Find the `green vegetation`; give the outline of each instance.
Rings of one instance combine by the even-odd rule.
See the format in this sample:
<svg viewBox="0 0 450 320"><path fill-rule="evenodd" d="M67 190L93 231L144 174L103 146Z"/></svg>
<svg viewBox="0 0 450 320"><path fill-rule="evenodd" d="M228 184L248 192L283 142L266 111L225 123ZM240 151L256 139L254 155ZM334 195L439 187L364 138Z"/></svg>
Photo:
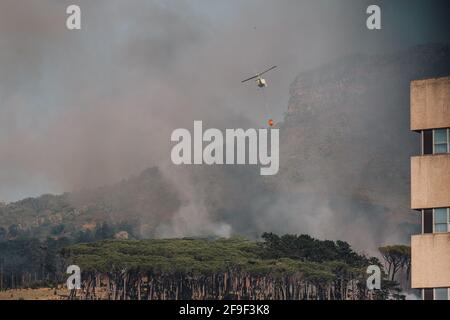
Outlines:
<svg viewBox="0 0 450 320"><path fill-rule="evenodd" d="M410 271L411 253L411 249L409 246L401 245L394 245L390 246L379 247L379 250L383 257L388 267L387 273L391 281L394 281L397 273L401 270L406 269L407 277L409 278Z"/></svg>
<svg viewBox="0 0 450 320"><path fill-rule="evenodd" d="M285 235L280 237L269 232L262 235L263 241L252 241L239 237L227 239L191 239L137 240L119 241L107 240L93 243L73 245L64 249L62 253L68 263L78 264L83 272L84 285L82 298L95 299L99 287L103 287L107 294L105 299L226 299L368 299L385 299L389 294L389 287L370 295L365 284L367 265L377 264L382 268L380 262L374 257L369 258L353 251L348 243L341 241L324 241L315 239L305 235Z"/></svg>
<svg viewBox="0 0 450 320"><path fill-rule="evenodd" d="M31 287L53 286L64 281L65 276L64 271L65 262L59 252L65 247L78 243L88 243L108 239L112 239L118 232L126 232L127 236L131 238L135 238L132 227L127 224L121 224L111 225L104 223L98 225L92 230L87 230L75 232L70 237L59 234L64 229L64 225L60 225L53 231L52 236L42 240L32 237L28 231L18 230L11 228L3 234L0 227L0 289ZM7 233L2 239L1 235Z"/></svg>
<svg viewBox="0 0 450 320"><path fill-rule="evenodd" d="M221 272L225 272L232 269L259 275L270 274L276 276L281 276L295 274L302 274L308 278L314 278L320 275L326 280L332 280L334 275L332 271L336 264L296 260L284 257L276 259L262 259L268 253L262 244L241 238L232 238L230 239L180 239L125 241L104 241L95 243L75 245L64 250L64 256L68 257L72 263L79 265L83 271L107 272L117 270L132 270L149 271L156 273L174 274L179 273L201 274L206 275Z"/></svg>
<svg viewBox="0 0 450 320"><path fill-rule="evenodd" d="M366 267L375 263L383 268L378 258L357 254L347 242L315 239L307 235L286 235L280 236L270 233L264 233L261 241L252 241L241 237L212 239L208 238L161 239L141 240L113 240L115 232L125 227L102 224L94 230L85 232L75 238L49 238L45 241L33 239L17 239L0 242L0 289L26 287L54 286L65 282L65 270L68 264L77 264L82 270L82 291L72 291L72 298L97 299L278 299L382 299L390 297L401 299L400 290L391 274L410 263L401 253L407 252L409 247L395 246L380 248L389 267L382 283L382 290L370 293L366 287Z"/></svg>

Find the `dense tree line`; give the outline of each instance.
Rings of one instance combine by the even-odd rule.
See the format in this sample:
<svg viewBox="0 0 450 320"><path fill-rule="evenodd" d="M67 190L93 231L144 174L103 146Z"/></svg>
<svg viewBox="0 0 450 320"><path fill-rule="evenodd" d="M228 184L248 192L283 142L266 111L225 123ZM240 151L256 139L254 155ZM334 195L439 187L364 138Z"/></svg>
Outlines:
<svg viewBox="0 0 450 320"><path fill-rule="evenodd" d="M376 263L383 271L383 266L377 258L361 255L352 250L348 243L341 241L324 241L315 239L305 235L286 235L280 236L266 232L261 243L238 238L234 239L185 239L122 241L110 241L72 246L65 249L63 253L67 260L80 266L83 271L83 281L82 290L73 290L71 297L85 299L118 299L122 300L135 299L319 299L341 300L354 299L402 299L401 290L396 282L388 279L388 275L384 272L381 290L369 291L366 286L366 267Z"/></svg>
<svg viewBox="0 0 450 320"><path fill-rule="evenodd" d="M113 239L116 234L121 231L133 238L133 228L127 224L110 225L106 223L101 223L92 230L84 230L65 236L61 236L64 232L64 225L55 225L52 233L53 237L49 237L44 240L37 239L30 236L29 230L22 230L16 226L12 226L7 230L0 228L0 290L15 288L53 286L64 281L65 275L64 271L65 263L60 253L63 248L78 243L87 243L109 239Z"/></svg>
<svg viewBox="0 0 450 320"><path fill-rule="evenodd" d="M320 240L312 238L308 235L294 235L288 234L281 236L271 233L264 233L262 236L263 241L262 245L264 249L263 254L265 258L289 258L297 260L318 262L333 261L342 261L353 267L360 267L372 264L380 265L379 259L373 257L368 258L355 252L347 242L341 241Z"/></svg>
<svg viewBox="0 0 450 320"><path fill-rule="evenodd" d="M64 283L67 277L65 270L68 264L76 263L82 270L82 290L71 292L71 298L96 299L331 299L335 300L403 298L395 276L402 269L408 270L410 257L409 246L390 246L380 248L380 252L385 261L386 272L378 258L365 256L354 251L349 244L343 241L318 240L306 235L278 235L271 233L263 233L261 241L250 241L242 238L220 239L123 240L112 240L118 232L127 229L126 225L99 224L94 230L84 230L71 237L50 237L45 240L30 239L18 234L15 239L0 241L0 289L32 287L53 287ZM367 265L378 264L383 270L383 290L368 292L365 282ZM63 233L63 226L53 231L58 234ZM128 229L133 239L132 230Z"/></svg>
<svg viewBox="0 0 450 320"><path fill-rule="evenodd" d="M72 243L68 238L57 239L57 240L49 238L45 241L41 241L36 239L23 239L9 240L0 242L0 289L31 287L49 286L58 283L62 280L61 270L64 263L59 253L62 248Z"/></svg>
<svg viewBox="0 0 450 320"><path fill-rule="evenodd" d="M77 229L73 229L73 226L68 226L63 223L51 225L45 224L24 229L19 225L13 224L6 228L0 226L0 242L8 240L38 239L44 241L48 238L58 239L61 238L68 238L72 240L76 243L83 242L89 242L106 239L111 239L118 232L123 230L134 237L139 232L136 232L137 224L135 223L122 222L113 224L104 222L99 224L94 224L94 228L86 228L81 230Z"/></svg>

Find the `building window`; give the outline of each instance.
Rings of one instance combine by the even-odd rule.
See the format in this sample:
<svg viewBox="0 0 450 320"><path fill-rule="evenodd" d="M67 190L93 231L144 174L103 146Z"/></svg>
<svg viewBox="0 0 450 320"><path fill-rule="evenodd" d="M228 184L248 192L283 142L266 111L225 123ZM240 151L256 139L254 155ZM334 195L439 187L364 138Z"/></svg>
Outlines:
<svg viewBox="0 0 450 320"><path fill-rule="evenodd" d="M424 130L422 133L422 154L425 155L433 154L433 130Z"/></svg>
<svg viewBox="0 0 450 320"><path fill-rule="evenodd" d="M425 300L450 300L450 288L426 288L422 290L422 299Z"/></svg>
<svg viewBox="0 0 450 320"><path fill-rule="evenodd" d="M428 233L433 233L433 210L431 209L425 209L427 210L423 210L423 233L427 234Z"/></svg>
<svg viewBox="0 0 450 320"><path fill-rule="evenodd" d="M449 133L449 129L435 129L437 130L433 130L433 153L436 154L450 153L450 149L449 142L450 144Z"/></svg>
<svg viewBox="0 0 450 320"><path fill-rule="evenodd" d="M448 232L448 228L449 220L448 214L449 209L447 208L440 208L438 209L434 209L434 232L437 233L443 233Z"/></svg>
<svg viewBox="0 0 450 320"><path fill-rule="evenodd" d="M423 300L433 300L434 296L433 298L433 289L431 288L427 288L423 289Z"/></svg>
<svg viewBox="0 0 450 320"><path fill-rule="evenodd" d="M445 233L450 232L450 208L437 208L435 209L426 209L422 210L422 234L440 233Z"/></svg>
<svg viewBox="0 0 450 320"><path fill-rule="evenodd" d="M449 288L435 288L434 291L434 300L449 300Z"/></svg>

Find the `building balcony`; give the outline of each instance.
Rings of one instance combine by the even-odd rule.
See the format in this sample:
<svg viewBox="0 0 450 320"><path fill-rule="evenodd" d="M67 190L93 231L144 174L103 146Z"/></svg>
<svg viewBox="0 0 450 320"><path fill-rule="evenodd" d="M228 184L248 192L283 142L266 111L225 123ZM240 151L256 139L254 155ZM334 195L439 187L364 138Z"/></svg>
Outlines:
<svg viewBox="0 0 450 320"><path fill-rule="evenodd" d="M440 128L446 128L450 127L450 77L442 77L444 78L439 78L411 81L411 130L416 131Z"/></svg>
<svg viewBox="0 0 450 320"><path fill-rule="evenodd" d="M424 209L433 208L450 207L450 154L442 154L438 155L430 155L411 157L411 209Z"/></svg>
<svg viewBox="0 0 450 320"><path fill-rule="evenodd" d="M450 233L437 233L433 234L424 234L411 236L411 257L412 261L411 268L411 279L413 288L446 288L450 287Z"/></svg>

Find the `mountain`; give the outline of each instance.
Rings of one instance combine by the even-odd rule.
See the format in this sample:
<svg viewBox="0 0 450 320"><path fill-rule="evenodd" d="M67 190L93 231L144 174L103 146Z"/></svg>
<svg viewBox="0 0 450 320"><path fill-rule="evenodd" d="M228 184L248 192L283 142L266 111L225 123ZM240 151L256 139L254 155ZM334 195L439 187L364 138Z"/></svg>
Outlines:
<svg viewBox="0 0 450 320"><path fill-rule="evenodd" d="M58 236L73 234L81 230L93 230L104 222L111 224L129 224L136 228L136 233L149 232L165 220L179 205L178 197L158 168L150 168L143 171L140 175L131 177L114 185L106 186L91 190L84 190L58 195L46 195L36 198L29 198L16 202L0 206L0 227L7 230L12 226L20 232L29 231L31 236L45 237L51 234ZM54 230L61 225L65 227L55 234Z"/></svg>
<svg viewBox="0 0 450 320"><path fill-rule="evenodd" d="M409 236L419 228L419 216L409 209L409 158L420 150L419 136L409 130L409 88L411 80L450 75L450 46L431 44L414 47L398 53L378 55L352 55L298 75L291 85L289 103L284 121L280 125L280 173L272 177L261 177L256 167L228 166L216 166L152 168L115 185L56 196L47 195L0 206L0 226L7 230L12 225L21 230L39 229L38 235L44 236L60 224L64 224L66 232L92 228L102 222L133 224L140 235L145 237L164 236L217 235L224 236L236 233L257 237L266 231L278 233L307 233L320 238L341 239L354 243L357 249L375 248L386 242L408 242Z"/></svg>
<svg viewBox="0 0 450 320"><path fill-rule="evenodd" d="M306 206L321 219L328 219L328 225L323 228L322 234L337 234L332 225L339 230L337 237L354 237L353 241L378 241L400 236L396 241L407 241L411 232L418 227L419 217L410 210L410 156L419 154L420 146L419 135L412 133L409 126L410 84L412 80L431 77L448 76L450 72L450 46L431 44L414 47L398 53L381 55L353 55L300 74L291 85L289 106L283 123L280 128L281 150L281 169L277 181L289 187L283 189L283 201L305 199Z"/></svg>

